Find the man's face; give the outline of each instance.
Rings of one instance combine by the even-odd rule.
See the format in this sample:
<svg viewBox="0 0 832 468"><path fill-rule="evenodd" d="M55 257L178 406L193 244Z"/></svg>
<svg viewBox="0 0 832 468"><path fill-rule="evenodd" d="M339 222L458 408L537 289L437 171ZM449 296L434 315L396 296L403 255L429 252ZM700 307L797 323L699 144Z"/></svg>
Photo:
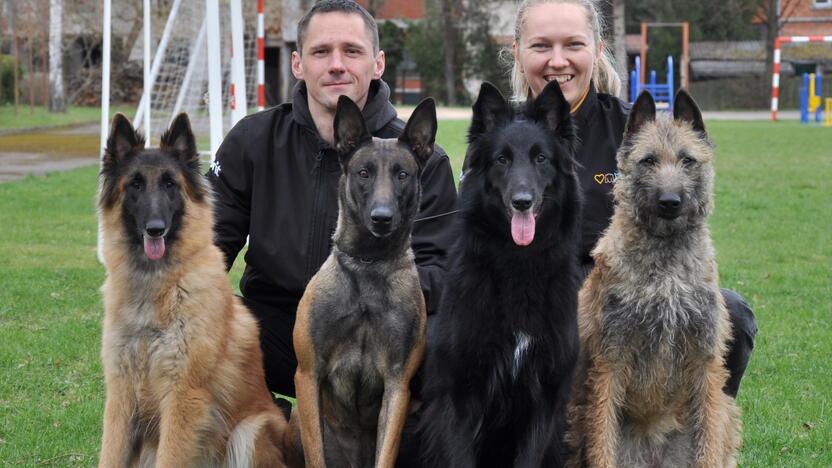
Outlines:
<svg viewBox="0 0 832 468"><path fill-rule="evenodd" d="M303 51L292 53L292 71L297 80L304 80L307 87L310 110L322 110L334 115L339 95L347 95L362 109L366 103L370 82L382 76L385 64L383 52L374 55L372 40L363 20L358 14L335 12L314 14L308 25L303 43Z"/></svg>

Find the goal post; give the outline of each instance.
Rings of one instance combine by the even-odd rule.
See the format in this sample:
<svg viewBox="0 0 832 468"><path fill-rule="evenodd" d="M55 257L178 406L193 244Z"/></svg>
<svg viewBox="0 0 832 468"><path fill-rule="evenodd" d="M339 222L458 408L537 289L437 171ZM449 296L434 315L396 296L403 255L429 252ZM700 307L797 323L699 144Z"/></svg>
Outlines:
<svg viewBox="0 0 832 468"><path fill-rule="evenodd" d="M781 54L781 46L785 43L793 43L832 42L832 35L823 36L821 35L814 35L810 36L777 36L774 42L772 77L771 119L771 121L777 121L777 117L779 105L779 92L780 76Z"/></svg>
<svg viewBox="0 0 832 468"><path fill-rule="evenodd" d="M148 145L158 145L158 137L178 112L188 112L201 153L213 157L225 133L241 118L258 107L257 34L258 0L173 0L162 10L156 8L157 2L146 1L137 12L141 19L143 40L137 40L127 59L144 65L141 97L132 124L146 135ZM111 18L110 12L124 11L131 0L105 0L104 43L111 43L111 35L126 35L125 19ZM103 151L109 129L109 86L119 86L110 82L110 53L105 53L102 62L102 119L101 146ZM111 34L105 32L111 23Z"/></svg>

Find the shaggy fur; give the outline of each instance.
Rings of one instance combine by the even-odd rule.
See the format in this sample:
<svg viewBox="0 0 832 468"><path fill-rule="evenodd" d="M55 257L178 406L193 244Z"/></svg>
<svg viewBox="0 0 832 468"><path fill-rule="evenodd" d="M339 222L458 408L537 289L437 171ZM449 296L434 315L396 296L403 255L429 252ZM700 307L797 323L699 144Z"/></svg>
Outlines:
<svg viewBox="0 0 832 468"><path fill-rule="evenodd" d="M293 339L298 361L295 378L298 407L292 418L293 427L298 422L307 467L393 467L398 453L399 441L410 397L408 384L422 360L425 339L426 311L411 245L412 226L419 207L421 169L433 153L437 125L433 100L428 98L415 109L399 139L373 139L368 132L360 110L347 96L340 96L334 122L335 139L343 171L339 186L339 216L331 254L308 284L298 307Z"/></svg>
<svg viewBox="0 0 832 468"><path fill-rule="evenodd" d="M567 104L556 81L551 83L516 117L509 104L491 84L484 83L474 107L464 181L460 185L461 220L459 240L453 252L451 268L426 359L422 397L425 406L421 421L427 467L561 467L561 455L567 403L578 351L577 312L578 270L577 262L580 191L575 172L574 151L575 138Z"/></svg>
<svg viewBox="0 0 832 468"><path fill-rule="evenodd" d="M731 326L718 285L718 275L707 223L713 204L713 148L708 140L699 109L687 93L680 91L675 101L673 118L657 115L651 95L643 93L632 108L617 162L621 174L614 188L616 207L612 222L594 250L595 267L580 291L579 326L581 341L581 355L572 410L570 442L575 450L574 466L598 467L733 467L740 440L740 420L735 402L722 391L728 375L723 363Z"/></svg>
<svg viewBox="0 0 832 468"><path fill-rule="evenodd" d="M160 149L144 149L144 142L122 114L114 117L100 176L99 210L103 229L104 255L107 277L102 289L105 309L102 345L102 356L106 385L103 436L99 467L148 466L175 468L211 466L244 467L283 466L282 447L286 422L266 389L256 321L232 293L220 251L213 245L213 220L210 193L199 171L198 156L187 116L182 113L162 137Z"/></svg>

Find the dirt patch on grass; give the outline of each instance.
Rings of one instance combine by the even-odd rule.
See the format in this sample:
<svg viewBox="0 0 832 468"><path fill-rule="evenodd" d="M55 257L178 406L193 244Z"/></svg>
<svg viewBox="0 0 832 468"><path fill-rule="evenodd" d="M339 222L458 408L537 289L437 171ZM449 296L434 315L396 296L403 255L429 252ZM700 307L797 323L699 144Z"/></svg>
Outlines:
<svg viewBox="0 0 832 468"><path fill-rule="evenodd" d="M87 131L57 129L41 132L29 132L0 136L0 183L22 179L29 175L43 175L49 172L63 171L96 164L99 160L99 153L100 137L95 133L97 126Z"/></svg>

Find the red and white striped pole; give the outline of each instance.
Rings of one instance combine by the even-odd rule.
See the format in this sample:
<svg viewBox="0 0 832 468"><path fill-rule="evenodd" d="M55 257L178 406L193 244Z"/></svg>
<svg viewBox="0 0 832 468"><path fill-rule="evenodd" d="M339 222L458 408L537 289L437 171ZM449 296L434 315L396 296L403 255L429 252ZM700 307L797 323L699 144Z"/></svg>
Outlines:
<svg viewBox="0 0 832 468"><path fill-rule="evenodd" d="M771 115L772 121L776 121L779 104L779 89L780 73L781 51L781 44L786 43L830 42L832 42L832 36L822 36L816 35L814 36L779 36L775 39L774 46L772 77L772 86Z"/></svg>
<svg viewBox="0 0 832 468"><path fill-rule="evenodd" d="M265 95L265 66L264 62L265 56L265 42L264 11L264 0L258 0L257 11L257 110L261 111L265 109L266 102Z"/></svg>

